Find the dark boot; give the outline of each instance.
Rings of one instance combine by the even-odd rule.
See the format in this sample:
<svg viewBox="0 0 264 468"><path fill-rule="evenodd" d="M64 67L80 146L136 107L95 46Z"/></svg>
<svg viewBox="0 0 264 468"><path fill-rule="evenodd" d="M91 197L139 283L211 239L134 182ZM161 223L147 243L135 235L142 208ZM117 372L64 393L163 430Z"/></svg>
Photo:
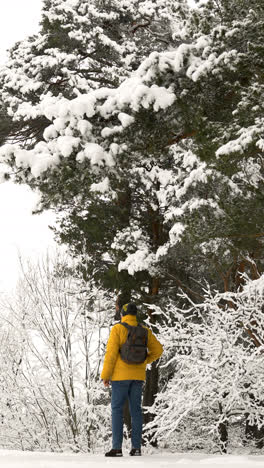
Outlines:
<svg viewBox="0 0 264 468"><path fill-rule="evenodd" d="M141 456L141 449L138 449L132 448L129 454L131 456Z"/></svg>
<svg viewBox="0 0 264 468"><path fill-rule="evenodd" d="M111 449L109 452L105 453L105 456L108 457L121 457L123 456L122 451L121 449Z"/></svg>

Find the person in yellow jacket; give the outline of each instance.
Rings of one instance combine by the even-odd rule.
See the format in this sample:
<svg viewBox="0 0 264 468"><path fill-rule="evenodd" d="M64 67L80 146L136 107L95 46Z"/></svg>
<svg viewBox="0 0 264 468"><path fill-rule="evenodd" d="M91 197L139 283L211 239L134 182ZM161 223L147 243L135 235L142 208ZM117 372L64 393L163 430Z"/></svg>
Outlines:
<svg viewBox="0 0 264 468"><path fill-rule="evenodd" d="M123 427L123 407L128 398L132 424L132 432L131 437L132 447L130 453L131 456L141 456L142 421L142 411L141 406L143 383L146 378L146 366L156 360L162 355L163 349L161 344L154 335L150 329L148 329L148 342L147 344L148 352L146 360L141 364L128 364L121 359L120 352L121 346L126 342L128 331L125 327L119 323L112 327L107 345L101 377L105 387L109 387L111 381L112 389L111 407L112 411L112 449L104 455L108 457L118 457L122 456ZM126 323L132 326L137 326L137 306L133 303L128 303L122 307L121 314L121 322Z"/></svg>

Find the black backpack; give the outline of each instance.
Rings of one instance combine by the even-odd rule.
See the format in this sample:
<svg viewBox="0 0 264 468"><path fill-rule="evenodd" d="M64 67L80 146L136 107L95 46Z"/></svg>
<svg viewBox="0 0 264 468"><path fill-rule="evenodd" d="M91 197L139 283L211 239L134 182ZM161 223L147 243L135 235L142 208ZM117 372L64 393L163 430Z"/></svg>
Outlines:
<svg viewBox="0 0 264 468"><path fill-rule="evenodd" d="M136 326L132 326L122 322L121 325L128 329L128 333L126 341L120 348L120 355L122 360L128 364L139 364L143 363L146 359L148 353L147 349L148 337L148 329L144 328L143 326L139 324Z"/></svg>

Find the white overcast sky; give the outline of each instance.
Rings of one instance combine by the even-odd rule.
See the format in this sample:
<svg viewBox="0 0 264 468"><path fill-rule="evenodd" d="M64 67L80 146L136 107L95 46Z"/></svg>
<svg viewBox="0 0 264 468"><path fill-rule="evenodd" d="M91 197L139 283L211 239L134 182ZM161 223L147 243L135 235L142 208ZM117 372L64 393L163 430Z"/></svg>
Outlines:
<svg viewBox="0 0 264 468"><path fill-rule="evenodd" d="M46 253L47 249L54 247L52 232L48 228L49 224L54 224L54 218L52 214L47 212L41 215L32 216L31 212L36 204L38 197L30 191L29 187L16 185L9 183L0 184L0 294L11 289L15 286L18 276L19 269L18 262L18 255L35 260ZM38 27L41 15L42 0L0 0L0 64L4 63L7 49L13 46L15 42L22 40L27 36L33 34L38 31Z"/></svg>
<svg viewBox="0 0 264 468"><path fill-rule="evenodd" d="M15 42L23 39L27 36L36 32L37 32L41 14L42 0L0 0L0 60L3 62L6 50L12 46Z"/></svg>

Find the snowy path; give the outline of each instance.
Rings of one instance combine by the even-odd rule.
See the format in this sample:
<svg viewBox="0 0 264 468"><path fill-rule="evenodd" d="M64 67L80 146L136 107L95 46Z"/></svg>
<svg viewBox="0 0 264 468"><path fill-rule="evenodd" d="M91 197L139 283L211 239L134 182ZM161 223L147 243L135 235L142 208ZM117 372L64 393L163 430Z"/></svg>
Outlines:
<svg viewBox="0 0 264 468"><path fill-rule="evenodd" d="M264 466L264 456L235 456L227 455L223 456L196 454L167 454L167 453L156 455L146 455L139 458L132 458L126 455L122 458L118 459L108 459L103 456L97 455L80 454L76 455L72 454L65 454L37 453L0 450L0 468L6 468L82 468L86 467L93 468L109 468L124 465L129 468L159 468L171 468L169 467L181 468L260 468Z"/></svg>

